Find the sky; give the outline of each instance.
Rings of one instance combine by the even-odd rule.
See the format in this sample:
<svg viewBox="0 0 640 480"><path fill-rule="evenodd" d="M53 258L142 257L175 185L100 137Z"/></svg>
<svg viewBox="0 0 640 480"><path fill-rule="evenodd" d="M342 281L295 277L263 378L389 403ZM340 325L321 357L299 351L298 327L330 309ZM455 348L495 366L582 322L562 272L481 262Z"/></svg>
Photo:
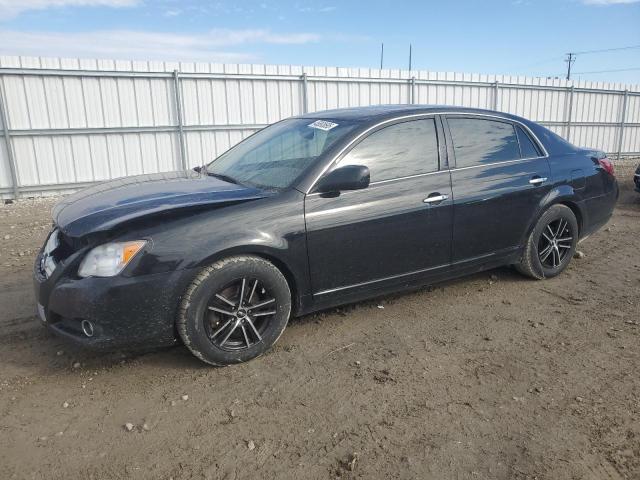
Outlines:
<svg viewBox="0 0 640 480"><path fill-rule="evenodd" d="M576 79L640 84L640 0L414 0L410 1L366 0L216 0L0 0L0 54L138 60L157 60L338 66L379 68L381 43L384 43L384 68L408 68L409 44L413 45L413 70L562 77L566 74L565 53L579 52L572 67ZM604 49L617 49L604 52L592 52Z"/></svg>

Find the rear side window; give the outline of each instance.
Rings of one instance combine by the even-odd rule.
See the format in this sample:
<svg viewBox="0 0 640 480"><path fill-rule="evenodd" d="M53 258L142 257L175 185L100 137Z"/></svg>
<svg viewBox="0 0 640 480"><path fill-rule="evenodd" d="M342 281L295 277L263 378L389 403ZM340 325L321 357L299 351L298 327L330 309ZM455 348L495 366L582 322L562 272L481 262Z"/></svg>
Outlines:
<svg viewBox="0 0 640 480"><path fill-rule="evenodd" d="M520 159L520 152L517 136L513 125L505 122L473 118L452 118L447 119L449 125L454 147L456 162L458 168L511 160Z"/></svg>
<svg viewBox="0 0 640 480"><path fill-rule="evenodd" d="M521 151L522 158L533 158L538 157L541 155L538 149L533 142L529 136L520 126L516 126L516 129Z"/></svg>
<svg viewBox="0 0 640 480"><path fill-rule="evenodd" d="M371 134L359 143L340 161L338 166L353 165L366 165L370 170L372 182L392 179L436 171L438 170L438 147L435 123L434 119L424 119L405 122L386 127Z"/></svg>

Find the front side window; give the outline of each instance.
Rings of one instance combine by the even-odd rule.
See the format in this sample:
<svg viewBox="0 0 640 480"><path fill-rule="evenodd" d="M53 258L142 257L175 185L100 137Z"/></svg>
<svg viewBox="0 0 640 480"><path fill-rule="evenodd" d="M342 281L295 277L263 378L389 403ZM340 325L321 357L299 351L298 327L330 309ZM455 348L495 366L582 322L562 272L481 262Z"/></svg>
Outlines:
<svg viewBox="0 0 640 480"><path fill-rule="evenodd" d="M521 158L517 136L513 124L505 122L473 118L454 118L448 117L448 122L453 142L457 168L472 166L517 159Z"/></svg>
<svg viewBox="0 0 640 480"><path fill-rule="evenodd" d="M271 189L279 189L288 187L328 149L339 139L343 137L355 127L357 123L338 121L334 122L301 118L284 120L263 129L235 146L207 165L206 172L211 175L219 175L242 184Z"/></svg>
<svg viewBox="0 0 640 480"><path fill-rule="evenodd" d="M372 182L385 180L438 171L438 145L434 118L429 119L408 121L385 127L371 134L359 143L339 162L338 167L348 165L363 165L369 168Z"/></svg>

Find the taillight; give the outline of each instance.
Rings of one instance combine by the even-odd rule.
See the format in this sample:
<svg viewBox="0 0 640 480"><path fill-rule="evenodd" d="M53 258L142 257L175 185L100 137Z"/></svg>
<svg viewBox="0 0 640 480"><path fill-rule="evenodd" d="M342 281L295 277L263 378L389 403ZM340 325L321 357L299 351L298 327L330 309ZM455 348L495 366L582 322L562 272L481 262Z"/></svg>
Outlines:
<svg viewBox="0 0 640 480"><path fill-rule="evenodd" d="M603 169L609 174L613 176L615 175L614 168L613 164L612 163L609 159L605 157L606 158L598 159L598 162Z"/></svg>

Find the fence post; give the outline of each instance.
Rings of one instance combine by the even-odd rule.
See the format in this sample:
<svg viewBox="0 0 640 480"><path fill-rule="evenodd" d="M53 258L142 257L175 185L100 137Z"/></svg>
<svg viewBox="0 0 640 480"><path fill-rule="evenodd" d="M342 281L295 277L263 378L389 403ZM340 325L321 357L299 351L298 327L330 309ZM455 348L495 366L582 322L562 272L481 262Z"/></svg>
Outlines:
<svg viewBox="0 0 640 480"><path fill-rule="evenodd" d="M495 81L493 85L493 110L496 111L498 110L498 100L499 86L499 82Z"/></svg>
<svg viewBox="0 0 640 480"><path fill-rule="evenodd" d="M570 141L571 129L572 117L573 101L574 89L573 85L568 89L569 93L569 103L567 115L565 136L567 141Z"/></svg>
<svg viewBox="0 0 640 480"><path fill-rule="evenodd" d="M19 185L17 175L17 166L15 160L15 156L11 139L8 121L8 116L6 108L6 100L4 88L4 81L3 77L0 77L0 119L3 125L3 131L10 170L14 199L18 200L19 192Z"/></svg>
<svg viewBox="0 0 640 480"><path fill-rule="evenodd" d="M617 161L620 161L621 157L622 150L623 144L623 136L626 117L626 113L628 98L628 90L625 90L623 98L623 102L620 121L619 125L618 138Z"/></svg>
<svg viewBox="0 0 640 480"><path fill-rule="evenodd" d="M415 76L412 76L411 79L411 85L410 98L410 102L411 104L415 104L416 102L415 90L416 84L416 80Z"/></svg>
<svg viewBox="0 0 640 480"><path fill-rule="evenodd" d="M304 71L301 77L302 81L302 92L303 108L303 112L304 114L308 113L308 88L307 75Z"/></svg>
<svg viewBox="0 0 640 480"><path fill-rule="evenodd" d="M178 70L174 70L173 74L175 95L174 98L175 102L178 131L178 136L180 151L180 164L183 170L187 170L187 162L185 145L184 132L182 105L181 83Z"/></svg>

